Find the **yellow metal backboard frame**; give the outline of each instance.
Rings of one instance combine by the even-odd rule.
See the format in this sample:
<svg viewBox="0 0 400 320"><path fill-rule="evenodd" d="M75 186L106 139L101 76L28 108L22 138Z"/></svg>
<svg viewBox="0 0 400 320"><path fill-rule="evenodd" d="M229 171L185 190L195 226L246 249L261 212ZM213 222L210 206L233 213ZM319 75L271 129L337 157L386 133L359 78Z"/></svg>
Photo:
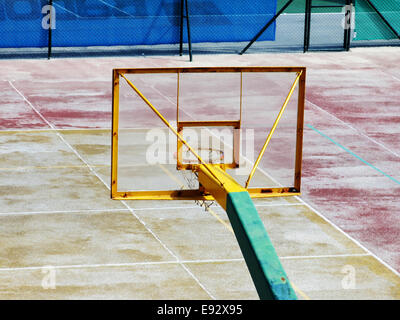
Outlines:
<svg viewBox="0 0 400 320"><path fill-rule="evenodd" d="M249 72L293 73L297 75L290 91L281 109L247 180L245 187L252 198L260 198L290 196L300 195L301 179L303 134L306 78L306 67L183 67L179 68L141 68L113 69L112 94L112 140L111 163L111 199L140 200L214 200L214 197L203 188L186 190L158 190L118 191L117 185L118 149L119 103L119 85L121 77L128 81L124 74L154 74L171 73L177 75L177 131L170 127L169 122L163 121L178 136L177 165L178 170L188 170L193 169L192 165L181 163L181 151L184 140L179 138L184 127L228 126L238 130L241 125L242 97L240 100L240 119L229 121L179 121L179 74L184 73L240 73L242 78L242 73ZM294 90L298 85L297 122L294 179L292 187L265 188L249 188L248 185L262 157ZM222 169L237 168L239 163L238 147L233 149L233 163L221 165ZM165 120L144 96L130 83L136 92L157 114L160 118ZM235 146L240 137L236 136L233 141Z"/></svg>

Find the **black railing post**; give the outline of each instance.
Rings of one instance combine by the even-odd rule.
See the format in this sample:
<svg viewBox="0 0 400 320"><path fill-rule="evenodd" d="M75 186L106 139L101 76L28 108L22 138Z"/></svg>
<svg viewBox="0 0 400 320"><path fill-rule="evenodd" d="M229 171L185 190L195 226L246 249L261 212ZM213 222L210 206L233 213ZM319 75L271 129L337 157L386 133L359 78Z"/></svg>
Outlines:
<svg viewBox="0 0 400 320"><path fill-rule="evenodd" d="M179 53L181 57L183 53L183 32L184 14L184 0L181 0L180 3L180 48Z"/></svg>
<svg viewBox="0 0 400 320"><path fill-rule="evenodd" d="M187 30L188 41L189 53L190 61L192 61L192 46L191 41L190 24L189 17L188 0L181 0L180 13L180 46L179 53L181 57L183 53L183 28L184 18L186 18Z"/></svg>
<svg viewBox="0 0 400 320"><path fill-rule="evenodd" d="M49 59L51 58L52 48L52 34L53 16L53 0L49 0L48 3L48 4L50 7L49 20L48 37L48 53L47 58Z"/></svg>
<svg viewBox="0 0 400 320"><path fill-rule="evenodd" d="M344 29L344 50L349 51L350 48L351 34L352 21L353 5L352 0L346 0L345 14Z"/></svg>
<svg viewBox="0 0 400 320"><path fill-rule="evenodd" d="M304 37L304 45L303 49L304 53L308 51L309 50L310 34L311 14L312 0L306 0L305 7L305 18Z"/></svg>
<svg viewBox="0 0 400 320"><path fill-rule="evenodd" d="M185 0L186 13L187 29L188 41L189 53L190 61L192 61L192 47L191 38L189 17L188 0Z"/></svg>

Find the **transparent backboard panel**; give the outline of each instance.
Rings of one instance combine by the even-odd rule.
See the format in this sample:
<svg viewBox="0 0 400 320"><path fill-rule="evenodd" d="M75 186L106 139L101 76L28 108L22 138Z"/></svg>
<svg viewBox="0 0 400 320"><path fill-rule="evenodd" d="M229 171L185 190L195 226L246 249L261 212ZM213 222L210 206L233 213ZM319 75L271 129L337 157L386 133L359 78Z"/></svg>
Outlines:
<svg viewBox="0 0 400 320"><path fill-rule="evenodd" d="M155 190L174 190L184 188L185 181L181 174L176 169L176 150L177 146L176 137L150 108L128 84L121 76L120 79L119 102L118 166L118 175L117 191ZM125 75L162 115L176 127L177 74L127 74Z"/></svg>
<svg viewBox="0 0 400 320"><path fill-rule="evenodd" d="M186 121L235 120L239 120L240 116L240 95L241 77L240 73L181 73L179 85L179 121Z"/></svg>
<svg viewBox="0 0 400 320"><path fill-rule="evenodd" d="M227 170L243 187L296 77L296 72L241 72L214 73L180 73L178 87L178 73L124 74L159 112L177 129L177 107L179 90L179 121L234 121L241 120L239 147L240 155L240 168ZM198 183L191 172L184 170L177 170L177 138L122 77L120 77L119 96L119 115L117 191L198 189ZM274 133L249 187L292 187L294 180L296 144L298 90L296 88ZM232 127L198 126L183 128L182 135L206 162L221 163L232 163L234 151L234 134L238 135L238 131ZM182 151L183 163L199 163L184 145Z"/></svg>
<svg viewBox="0 0 400 320"><path fill-rule="evenodd" d="M239 169L234 170L235 180L244 184L263 146L296 77L296 73L243 73L243 96L241 142L241 160ZM296 147L297 117L298 91L297 86L282 116L251 181L248 187L268 187L293 186L294 178Z"/></svg>

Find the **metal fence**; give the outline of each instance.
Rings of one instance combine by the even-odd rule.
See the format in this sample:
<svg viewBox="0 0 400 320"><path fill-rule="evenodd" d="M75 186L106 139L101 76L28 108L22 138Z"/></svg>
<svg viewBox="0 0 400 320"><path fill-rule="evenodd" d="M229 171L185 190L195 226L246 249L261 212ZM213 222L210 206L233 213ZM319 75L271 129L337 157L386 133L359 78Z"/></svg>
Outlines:
<svg viewBox="0 0 400 320"><path fill-rule="evenodd" d="M237 53L242 54L254 52L328 50L345 50L357 46L400 45L400 0L234 0L230 1L216 0L0 0L0 57L12 58L19 57L49 57L92 55L119 55L182 54L221 53Z"/></svg>

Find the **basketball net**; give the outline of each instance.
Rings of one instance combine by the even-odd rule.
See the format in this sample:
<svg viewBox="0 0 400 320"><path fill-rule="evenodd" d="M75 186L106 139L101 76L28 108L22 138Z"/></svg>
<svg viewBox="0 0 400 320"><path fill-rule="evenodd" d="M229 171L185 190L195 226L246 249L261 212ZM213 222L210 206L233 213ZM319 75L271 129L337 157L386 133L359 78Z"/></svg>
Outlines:
<svg viewBox="0 0 400 320"><path fill-rule="evenodd" d="M224 163L224 153L222 150L218 150L210 148L199 148L197 151L203 160L207 163L213 164L217 164ZM186 187L193 189L198 189L199 185L197 172L190 170L182 170L182 175L186 182ZM192 163L194 164L199 162L188 149L186 152L183 152L182 157L183 163L188 164ZM203 207L207 211L215 202L215 200L195 200L195 202L198 206Z"/></svg>

